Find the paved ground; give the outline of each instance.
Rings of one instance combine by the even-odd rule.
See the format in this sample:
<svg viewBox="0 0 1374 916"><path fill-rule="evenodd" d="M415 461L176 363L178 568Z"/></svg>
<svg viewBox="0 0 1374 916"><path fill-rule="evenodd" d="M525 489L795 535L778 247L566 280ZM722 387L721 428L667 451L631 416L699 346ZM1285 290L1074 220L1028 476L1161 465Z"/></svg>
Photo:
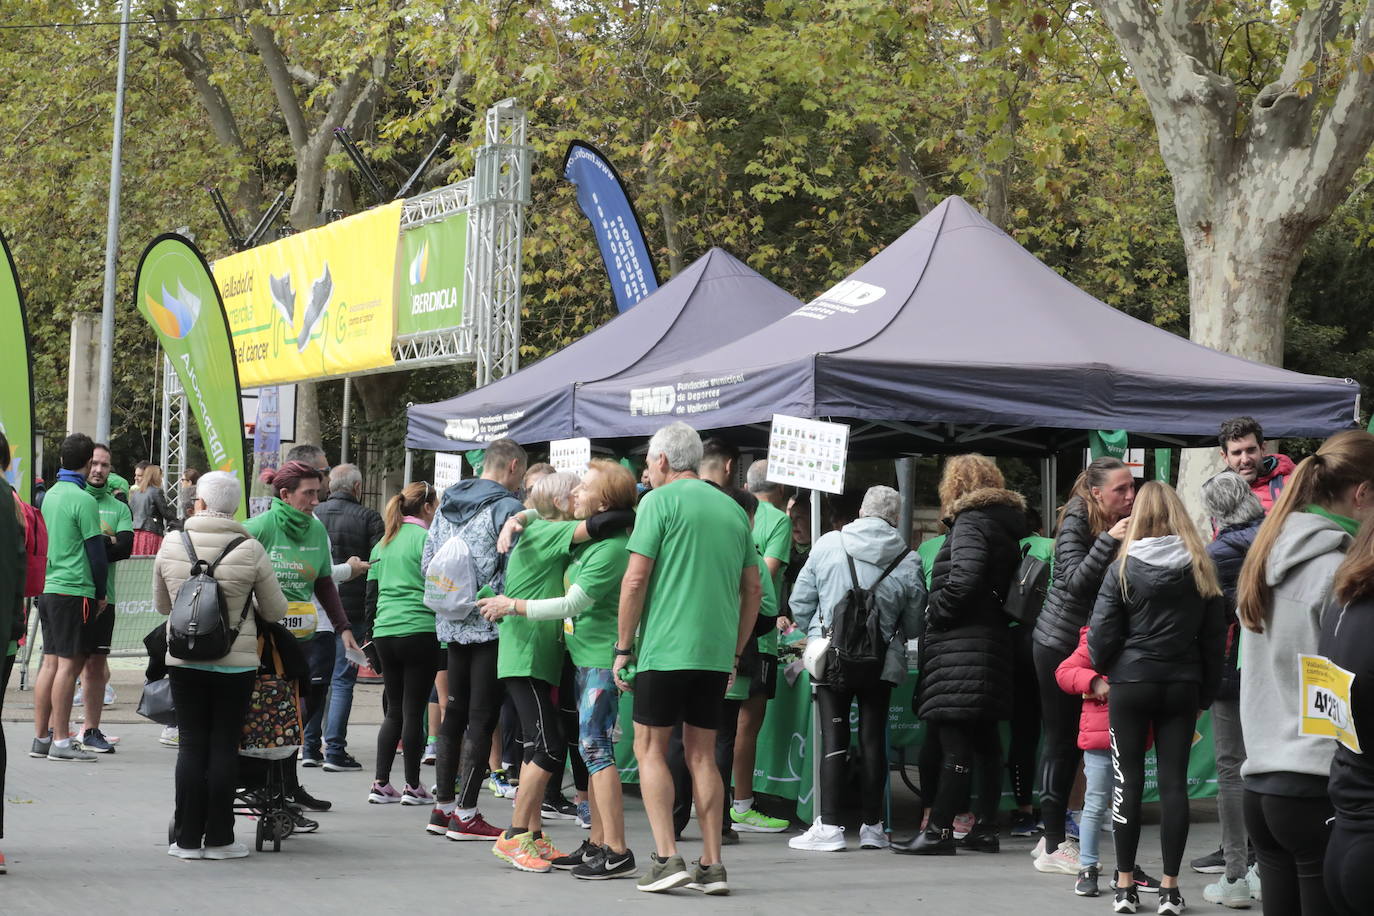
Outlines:
<svg viewBox="0 0 1374 916"><path fill-rule="evenodd" d="M1109 900L1074 898L1071 878L1036 874L1029 864L1030 841L1004 839L1000 855L963 854L946 859L916 859L872 851L822 854L794 852L782 836L746 836L742 845L725 850L733 896L708 900L689 890L651 896L636 892L633 881L583 882L562 874L530 875L513 872L493 857L487 844L450 842L424 833L427 809L368 805L365 800L371 774L305 771L307 789L336 803L317 834L290 838L279 853L256 853L247 860L182 862L165 855L175 752L156 743L159 728L131 716L137 688L117 673L120 700L108 712L109 731L123 737L117 754L93 764L58 763L28 758L30 694L9 691L4 712L10 759L6 792L6 837L2 844L11 872L0 878L0 914L48 914L57 906L114 914L300 912L371 914L445 912L611 913L629 908L667 912L757 913L916 912L930 904L949 914L1109 914ZM353 750L370 749L375 740L376 688L367 688L354 709ZM1208 803L1198 804L1189 855L1217 848L1219 833ZM649 830L638 798L627 798L631 846L643 857L650 851ZM1185 873L1182 886L1194 912L1223 911L1202 901L1203 876ZM584 835L571 821L553 823L549 834L561 848L574 848ZM1158 833L1147 827L1141 862L1158 874ZM907 790L898 786L898 826L908 830L914 815ZM510 804L484 795L483 811L495 823L504 818ZM682 851L689 859L699 853L694 824ZM251 826L240 820L240 839L252 840ZM371 750L357 754L367 764Z"/></svg>

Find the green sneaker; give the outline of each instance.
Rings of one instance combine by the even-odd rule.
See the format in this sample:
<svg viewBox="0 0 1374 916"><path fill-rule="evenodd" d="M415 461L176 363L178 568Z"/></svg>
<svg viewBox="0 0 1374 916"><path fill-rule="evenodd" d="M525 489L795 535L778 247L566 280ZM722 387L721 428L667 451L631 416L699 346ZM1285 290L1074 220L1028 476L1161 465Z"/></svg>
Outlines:
<svg viewBox="0 0 1374 916"><path fill-rule="evenodd" d="M638 880L637 890L653 893L664 892L690 884L694 877L688 870L685 862L681 856L676 854L662 860L655 854L650 854L648 872Z"/></svg>
<svg viewBox="0 0 1374 916"><path fill-rule="evenodd" d="M786 831L790 826L789 822L783 819L771 817L751 808L742 813L731 806L730 811L730 816L736 830L741 832L778 833Z"/></svg>
<svg viewBox="0 0 1374 916"><path fill-rule="evenodd" d="M723 864L719 863L707 866L702 866L699 861L694 863L694 871L692 879L687 888L700 891L708 895L726 895L730 893L727 881L726 870Z"/></svg>

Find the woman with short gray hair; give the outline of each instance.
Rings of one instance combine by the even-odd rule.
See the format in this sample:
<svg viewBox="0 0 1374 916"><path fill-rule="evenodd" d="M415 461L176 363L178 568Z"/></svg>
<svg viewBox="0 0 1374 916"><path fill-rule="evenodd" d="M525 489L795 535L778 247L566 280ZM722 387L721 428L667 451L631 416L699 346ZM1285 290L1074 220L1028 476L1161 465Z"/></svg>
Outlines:
<svg viewBox="0 0 1374 916"><path fill-rule="evenodd" d="M1206 548L1216 567L1226 606L1228 625L1227 648L1218 695L1211 708L1218 788L1217 805L1222 837L1221 850L1192 862L1194 869L1215 868L1219 859L1225 871L1216 883L1204 887L1204 899L1230 907L1248 904L1252 890L1258 890L1258 878L1251 888L1244 817L1244 790L1240 770L1247 757L1238 706L1241 674L1236 662L1240 628L1235 614L1237 581L1246 556L1257 535L1265 514L1262 504L1243 477L1227 469L1204 482L1201 492L1203 504L1217 530L1216 538Z"/></svg>

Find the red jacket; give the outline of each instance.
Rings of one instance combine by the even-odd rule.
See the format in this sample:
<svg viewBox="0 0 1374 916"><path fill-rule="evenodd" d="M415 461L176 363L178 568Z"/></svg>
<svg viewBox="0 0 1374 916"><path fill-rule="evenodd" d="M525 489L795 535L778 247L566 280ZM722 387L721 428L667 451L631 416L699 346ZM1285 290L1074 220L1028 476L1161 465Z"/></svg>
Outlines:
<svg viewBox="0 0 1374 916"><path fill-rule="evenodd" d="M1108 702L1091 697L1091 681L1101 675L1093 669L1086 640L1089 627L1085 626L1081 628L1078 646L1056 669L1056 679L1061 689L1070 694L1084 696L1078 735L1078 747L1085 750L1110 750Z"/></svg>
<svg viewBox="0 0 1374 916"><path fill-rule="evenodd" d="M1264 457L1261 461L1259 474L1251 487L1252 491L1260 501L1266 514L1269 512L1281 493L1289 475L1294 471L1295 463L1286 455L1278 454Z"/></svg>

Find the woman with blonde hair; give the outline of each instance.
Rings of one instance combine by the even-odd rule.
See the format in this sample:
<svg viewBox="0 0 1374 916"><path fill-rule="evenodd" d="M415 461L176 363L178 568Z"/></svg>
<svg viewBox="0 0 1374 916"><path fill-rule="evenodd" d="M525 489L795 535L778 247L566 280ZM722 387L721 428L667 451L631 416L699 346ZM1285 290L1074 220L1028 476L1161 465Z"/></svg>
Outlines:
<svg viewBox="0 0 1374 916"><path fill-rule="evenodd" d="M1163 482L1150 481L1139 490L1117 560L1108 568L1089 623L1087 642L1093 669L1107 676L1114 776L1113 817L1118 876L1115 885L1114 912L1134 913L1139 903L1135 875L1146 750L1153 735L1158 766L1163 864L1158 913L1181 914L1184 906L1177 879L1189 828L1187 767L1198 710L1209 708L1220 685L1225 641L1224 604L1214 565L1197 530L1174 490Z"/></svg>
<svg viewBox="0 0 1374 916"><path fill-rule="evenodd" d="M976 824L960 842L964 849L987 852L1000 850L996 822L1002 770L998 722L1011 716L1011 640L1003 604L1020 561L1019 540L1028 533L1024 498L1004 487L1004 477L992 459L975 453L951 457L946 463L939 488L942 511L949 534L935 558L921 645L920 678L917 691L917 713L938 735L943 751L942 768L927 829L909 841L892 845L895 852L920 855L953 855L957 847L952 835L953 817L968 809L974 771L978 773Z"/></svg>
<svg viewBox="0 0 1374 916"><path fill-rule="evenodd" d="M434 682L438 653L434 611L424 604L425 578L420 563L429 528L438 506L438 491L426 481L412 482L388 501L384 513L384 535L371 552L364 613L381 663L385 695L385 718L378 733L374 781L367 800L375 804L428 805L434 801L419 779L424 746L426 703ZM406 785L400 793L389 782L399 740L402 746Z"/></svg>
<svg viewBox="0 0 1374 916"><path fill-rule="evenodd" d="M176 521L176 514L167 501L163 488L163 476L161 467L149 463L143 470L139 478L140 485L130 493L130 503L135 531L132 554L139 556L156 554L169 525Z"/></svg>
<svg viewBox="0 0 1374 916"><path fill-rule="evenodd" d="M1336 434L1296 467L1247 554L1237 587L1237 613L1242 625L1240 651L1242 668L1240 706L1247 758L1240 771L1245 785L1245 826L1256 851L1265 912L1308 915L1332 912L1322 878L1333 808L1327 792L1335 741L1300 734L1304 703L1299 655L1316 653L1336 573L1362 523L1374 516L1374 435L1359 430Z"/></svg>

